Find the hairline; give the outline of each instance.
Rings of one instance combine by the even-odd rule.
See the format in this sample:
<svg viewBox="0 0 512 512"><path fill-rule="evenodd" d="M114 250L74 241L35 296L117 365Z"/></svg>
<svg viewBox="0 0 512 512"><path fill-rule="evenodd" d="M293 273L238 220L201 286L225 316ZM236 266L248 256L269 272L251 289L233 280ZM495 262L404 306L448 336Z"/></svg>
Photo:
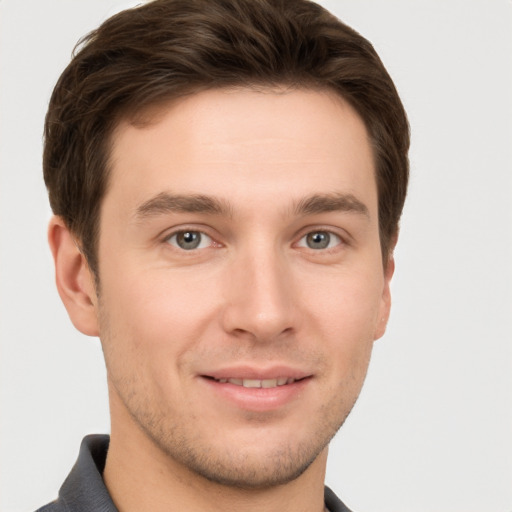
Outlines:
<svg viewBox="0 0 512 512"><path fill-rule="evenodd" d="M158 123L172 107L177 102L207 91L231 91L250 90L263 93L280 93L284 94L291 91L307 91L327 94L336 101L340 101L351 108L364 125L373 160L373 171L377 194L379 241L381 247L383 267L385 267L394 245L390 239L385 247L382 235L380 216L380 199L377 148L366 120L353 103L340 89L311 79L300 82L296 80L266 81L260 80L244 83L235 82L223 85L201 84L184 88L180 91L171 92L167 95L163 94L142 105L128 105L118 110L106 135L104 143L104 187L98 203L95 228L93 232L92 251L85 250L86 258L93 258L90 266L99 287L99 242L101 234L101 220L103 204L112 182L113 167L115 163L113 157L117 131L126 123L140 129L152 126Z"/></svg>

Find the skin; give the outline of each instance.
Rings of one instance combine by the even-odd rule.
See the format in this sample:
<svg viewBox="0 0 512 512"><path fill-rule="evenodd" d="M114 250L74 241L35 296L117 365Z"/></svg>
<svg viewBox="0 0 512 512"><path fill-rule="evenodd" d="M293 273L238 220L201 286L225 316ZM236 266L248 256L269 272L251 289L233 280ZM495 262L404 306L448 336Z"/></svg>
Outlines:
<svg viewBox="0 0 512 512"><path fill-rule="evenodd" d="M383 335L390 308L389 282L393 272L392 258L383 265L380 247L374 161L365 126L353 109L334 93L305 90L208 90L170 104L150 123L140 127L123 120L114 133L110 185L102 204L99 245L100 290L95 289L93 276L62 220L55 216L50 225L49 237L56 264L57 286L75 326L85 334L100 336L106 360L112 421L111 442L103 477L119 510L267 510L322 511L323 487L328 443L347 417L362 387L374 341ZM249 378L292 374L303 379L284 390L253 390L212 379L243 374ZM184 231L201 240L197 249L183 249Z"/></svg>

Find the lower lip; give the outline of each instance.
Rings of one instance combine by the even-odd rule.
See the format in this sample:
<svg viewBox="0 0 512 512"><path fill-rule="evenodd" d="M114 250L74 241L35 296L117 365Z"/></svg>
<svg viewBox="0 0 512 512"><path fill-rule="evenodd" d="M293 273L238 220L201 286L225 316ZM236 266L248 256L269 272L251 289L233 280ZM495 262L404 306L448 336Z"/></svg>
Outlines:
<svg viewBox="0 0 512 512"><path fill-rule="evenodd" d="M305 378L286 385L269 388L249 388L229 383L221 383L213 379L201 377L201 380L219 397L230 402L241 409L258 412L272 411L281 408L299 398L304 391L305 387L310 383L311 377Z"/></svg>

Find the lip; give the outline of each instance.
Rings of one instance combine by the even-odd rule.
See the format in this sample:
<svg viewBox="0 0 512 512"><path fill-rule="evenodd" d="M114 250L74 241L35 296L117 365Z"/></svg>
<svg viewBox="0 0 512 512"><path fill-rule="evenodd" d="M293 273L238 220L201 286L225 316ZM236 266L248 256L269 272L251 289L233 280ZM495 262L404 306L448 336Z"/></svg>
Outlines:
<svg viewBox="0 0 512 512"><path fill-rule="evenodd" d="M242 379L256 379L260 380L275 379L282 377L292 378L296 380L303 379L312 375L311 373L301 369L285 365L274 365L270 367L257 367L250 365L236 365L238 366L228 367L202 372L201 376L210 377L217 380L233 378Z"/></svg>
<svg viewBox="0 0 512 512"><path fill-rule="evenodd" d="M299 398L312 381L313 375L303 370L283 365L264 368L256 368L252 366L239 366L220 369L204 373L198 376L214 399L236 408L243 410L257 412L275 411L292 403ZM224 381L228 379L271 380L286 378L293 379L293 382L273 387L246 387Z"/></svg>

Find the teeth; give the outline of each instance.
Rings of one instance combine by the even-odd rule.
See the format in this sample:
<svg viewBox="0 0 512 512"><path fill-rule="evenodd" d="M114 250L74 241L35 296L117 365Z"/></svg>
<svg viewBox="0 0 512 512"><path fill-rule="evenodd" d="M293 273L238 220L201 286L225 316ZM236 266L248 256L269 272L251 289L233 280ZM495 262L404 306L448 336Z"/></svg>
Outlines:
<svg viewBox="0 0 512 512"><path fill-rule="evenodd" d="M259 380L247 379L243 379L243 387L250 388L261 388L262 386L262 382L264 381Z"/></svg>
<svg viewBox="0 0 512 512"><path fill-rule="evenodd" d="M257 379L246 379L231 378L229 379L225 378L219 379L215 379L220 383L230 383L235 385L242 386L248 388L273 388L279 386L281 386L295 382L294 378L281 377L276 379L265 379L261 380Z"/></svg>

